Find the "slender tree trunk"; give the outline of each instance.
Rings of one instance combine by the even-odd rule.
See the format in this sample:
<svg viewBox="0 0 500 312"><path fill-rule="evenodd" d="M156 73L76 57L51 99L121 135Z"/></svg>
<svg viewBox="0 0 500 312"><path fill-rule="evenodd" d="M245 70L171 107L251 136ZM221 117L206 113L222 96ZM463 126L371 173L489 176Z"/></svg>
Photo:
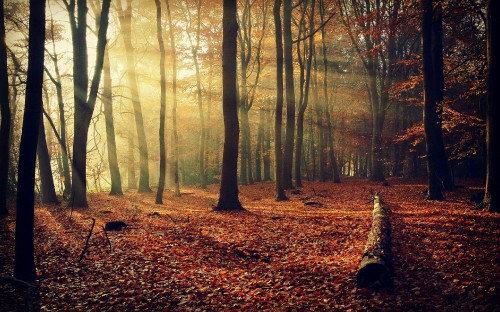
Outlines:
<svg viewBox="0 0 500 312"><path fill-rule="evenodd" d="M162 34L161 11L161 4L159 0L155 0L156 9L157 35L160 52L160 86L161 90L160 109L159 143L160 147L160 173L155 203L158 204L163 204L163 193L165 184L166 164L165 128L166 94L165 62L165 48Z"/></svg>
<svg viewBox="0 0 500 312"><path fill-rule="evenodd" d="M174 159L173 162L174 188L174 192L176 197L180 197L181 195L179 184L179 156L178 138L177 127L177 76L177 56L175 42L175 38L170 8L168 0L165 0L167 9L167 13L171 46L172 70L173 72L172 81L173 87L172 91L173 95L172 118L172 146Z"/></svg>
<svg viewBox="0 0 500 312"><path fill-rule="evenodd" d="M41 192L42 203L57 203L58 201L55 189L51 166L49 153L47 145L44 123L42 114L40 114L40 127L38 135L37 150L38 161L39 165Z"/></svg>
<svg viewBox="0 0 500 312"><path fill-rule="evenodd" d="M243 210L238 197L237 169L238 153L239 129L238 118L237 85L236 87L237 67L236 57L237 53L237 32L238 28L237 19L237 0L224 0L223 3L223 93L223 108L225 135L222 172L219 199L216 210Z"/></svg>
<svg viewBox="0 0 500 312"><path fill-rule="evenodd" d="M500 193L499 184L499 176L498 155L494 147L499 147L499 132L498 125L495 126L499 119L499 111L500 99L498 89L499 76L500 72L498 57L500 50L498 38L498 30L500 18L500 6L498 1L492 0L488 0L487 13L487 40L488 44L487 53L488 57L487 108L487 127L486 140L487 158L486 162L487 166L485 193L482 206L481 207L491 212L500 212L500 207L498 197Z"/></svg>
<svg viewBox="0 0 500 312"><path fill-rule="evenodd" d="M444 93L444 70L443 47L443 21L442 2L437 2L434 11L432 23L432 40L433 70L435 74L436 98L437 123L436 128L437 157L440 164L437 168L444 189L449 190L454 190L454 183L444 144L442 129L442 117Z"/></svg>
<svg viewBox="0 0 500 312"><path fill-rule="evenodd" d="M262 180L262 168L261 163L263 151L264 139L264 134L265 112L264 108L261 108L259 112L259 121L257 139L257 144L255 152L255 182L261 182Z"/></svg>
<svg viewBox="0 0 500 312"><path fill-rule="evenodd" d="M304 52L304 54L307 49L307 62L305 70L306 72L306 76L304 82L304 93L303 98L301 103L299 103L300 106L297 119L297 136L295 154L295 183L296 187L302 187L301 168L300 162L302 161L303 144L304 132L304 117L308 103L309 95L309 89L311 77L312 57L314 41L314 17L315 1L313 0L311 4L311 11L309 19L309 43Z"/></svg>
<svg viewBox="0 0 500 312"><path fill-rule="evenodd" d="M294 86L293 63L293 48L291 24L292 14L292 0L284 0L283 30L284 48L284 60L286 91L287 114L286 135L283 169L283 185L284 189L290 189L293 187L292 178L293 156L295 121L295 95Z"/></svg>
<svg viewBox="0 0 500 312"><path fill-rule="evenodd" d="M30 0L28 72L26 90L26 99L20 148L18 182L15 239L15 251L14 274L15 278L29 282L34 281L36 277L34 253L34 193L36 150L42 110L42 92L44 61L45 21L45 1Z"/></svg>
<svg viewBox="0 0 500 312"><path fill-rule="evenodd" d="M283 163L282 140L282 129L283 107L283 49L282 26L280 11L281 9L282 0L275 0L274 5L273 12L275 28L276 58L276 72L277 90L275 112L275 176L276 198L277 201L286 200L287 198L284 191L283 180Z"/></svg>
<svg viewBox="0 0 500 312"><path fill-rule="evenodd" d="M271 132L270 128L272 123L271 119L270 104L265 110L265 128L264 132L263 153L263 174L264 172L263 181L271 181L271 161L270 157L271 149Z"/></svg>
<svg viewBox="0 0 500 312"><path fill-rule="evenodd" d="M62 81L59 69L59 57L56 52L55 43L54 37L55 37L53 20L51 20L50 29L52 40L52 46L53 54L49 56L52 59L55 71L55 77L52 76L49 71L46 71L50 79L53 83L56 89L57 99L58 103L59 117L59 125L60 147L61 152L64 183L63 198L68 199L71 195L71 179L69 163L68 147L67 143L66 134L66 122L64 110L64 104L62 90Z"/></svg>
<svg viewBox="0 0 500 312"><path fill-rule="evenodd" d="M329 102L330 102L328 94L328 60L326 42L326 32L323 26L321 30L322 36L322 52L323 56L324 78L323 84L324 102L324 108L327 125L328 132L325 134L327 139L327 143L330 147L329 152L332 175L332 179L333 183L341 183L340 174L335 153L333 131L333 129L329 109ZM321 23L324 23L325 13L324 1L320 0L320 11Z"/></svg>
<svg viewBox="0 0 500 312"><path fill-rule="evenodd" d="M135 167L134 144L133 121L133 117L131 114L129 117L129 124L131 125L127 130L127 141L128 145L127 160L128 164L127 169L127 188L130 189L137 189L136 179L135 174Z"/></svg>
<svg viewBox="0 0 500 312"><path fill-rule="evenodd" d="M112 92L112 83L109 56L109 48L106 48L105 51L103 69L103 88L102 101L104 109L105 122L106 126L106 132L108 156L108 160L111 178L111 186L110 195L123 195L121 177L118 164L115 134L113 115Z"/></svg>
<svg viewBox="0 0 500 312"><path fill-rule="evenodd" d="M149 184L149 156L142 111L139 94L136 74L133 48L131 39L132 21L132 0L127 0L127 4L125 10L122 11L121 4L118 4L119 16L121 31L123 37L127 61L127 71L130 87L135 119L139 150L140 174L138 192L151 192Z"/></svg>
<svg viewBox="0 0 500 312"><path fill-rule="evenodd" d="M11 115L9 103L9 90L7 64L7 49L5 40L6 36L5 34L4 13L4 1L0 0L0 111L1 115L0 136L0 162L0 188L0 216L4 216L8 214L7 203L7 191L9 167L9 141L11 125Z"/></svg>

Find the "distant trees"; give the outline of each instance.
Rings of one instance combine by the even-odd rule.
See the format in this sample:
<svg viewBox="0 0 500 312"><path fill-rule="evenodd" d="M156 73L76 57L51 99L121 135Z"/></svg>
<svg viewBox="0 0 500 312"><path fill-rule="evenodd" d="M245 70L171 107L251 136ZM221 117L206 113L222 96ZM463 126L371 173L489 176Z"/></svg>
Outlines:
<svg viewBox="0 0 500 312"><path fill-rule="evenodd" d="M17 201L15 239L15 252L14 275L17 279L25 281L33 281L36 277L34 254L34 196L35 174L36 151L42 111L42 93L44 62L45 26L45 1L30 0L29 39L28 74L26 88L26 95L23 125L20 148L17 193Z"/></svg>
<svg viewBox="0 0 500 312"><path fill-rule="evenodd" d="M132 0L126 0L126 8L122 8L122 3L118 2L116 5L118 12L120 24L120 29L123 39L125 47L127 62L127 71L135 119L140 158L140 174L138 190L140 192L150 192L151 190L149 184L149 154L144 125L143 116L140 100L136 74L134 55L134 50L131 39L132 33Z"/></svg>
<svg viewBox="0 0 500 312"><path fill-rule="evenodd" d="M238 159L239 126L238 119L237 84L236 85L237 67L236 59L237 53L237 33L238 29L237 18L237 0L223 0L223 47L222 52L223 56L223 72L222 76L223 82L223 103L224 125L224 145L220 191L218 203L214 210L225 211L243 210L238 197L237 165Z"/></svg>

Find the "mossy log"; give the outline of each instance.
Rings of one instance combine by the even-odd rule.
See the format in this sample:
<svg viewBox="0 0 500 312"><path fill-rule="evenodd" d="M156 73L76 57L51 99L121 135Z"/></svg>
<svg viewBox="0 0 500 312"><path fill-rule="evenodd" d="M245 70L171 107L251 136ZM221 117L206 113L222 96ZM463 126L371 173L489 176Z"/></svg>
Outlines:
<svg viewBox="0 0 500 312"><path fill-rule="evenodd" d="M357 286L361 288L367 288L378 289L390 286L392 285L392 264L391 241L391 226L389 216L390 211L383 203L377 192L373 196L374 206L372 220L372 225L363 254L359 269L357 275Z"/></svg>

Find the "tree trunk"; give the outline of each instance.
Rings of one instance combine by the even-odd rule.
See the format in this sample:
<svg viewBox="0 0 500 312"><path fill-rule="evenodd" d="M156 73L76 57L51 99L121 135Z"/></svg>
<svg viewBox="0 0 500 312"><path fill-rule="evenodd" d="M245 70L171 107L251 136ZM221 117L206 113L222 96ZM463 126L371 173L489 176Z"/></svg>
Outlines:
<svg viewBox="0 0 500 312"><path fill-rule="evenodd" d="M286 136L283 169L283 185L284 189L291 189L293 186L292 179L293 157L295 122L295 96L294 85L293 62L293 46L291 25L292 13L292 0L284 0L283 30L284 48L284 63L285 73L286 95L287 110L286 114L287 118L286 131Z"/></svg>
<svg viewBox="0 0 500 312"><path fill-rule="evenodd" d="M371 288L378 289L392 285L392 263L391 240L391 226L389 216L390 210L384 206L382 201L377 193L374 194L374 204L372 224L357 275L357 286L361 288Z"/></svg>
<svg viewBox="0 0 500 312"><path fill-rule="evenodd" d="M309 20L309 43L304 52L304 54L307 49L308 52L306 61L307 61L305 70L306 72L306 76L304 82L304 88L302 100L299 104L300 106L297 119L297 136L295 154L295 181L296 187L302 187L301 168L302 155L303 149L304 127L304 117L308 103L309 97L309 89L311 77L312 57L314 41L314 17L315 1L313 0L311 4L311 10ZM298 50L300 50L299 43L298 41Z"/></svg>
<svg viewBox="0 0 500 312"><path fill-rule="evenodd" d="M174 159L173 162L173 170L172 170L174 178L174 192L176 197L180 197L181 195L179 184L179 158L178 156L179 154L177 126L177 63L177 57L174 32L170 8L168 0L165 0L167 9L167 13L169 28L169 33L171 44L172 72L173 70L172 83L173 87L172 92L173 96L172 115L172 145Z"/></svg>
<svg viewBox="0 0 500 312"><path fill-rule="evenodd" d="M241 136L240 153L241 157L240 161L240 184L245 185L249 185L248 172L248 165L247 144L246 125L244 124L248 116L248 112L245 112L245 108L241 103L241 99L240 97L239 112L241 128Z"/></svg>
<svg viewBox="0 0 500 312"><path fill-rule="evenodd" d="M255 182L261 182L262 180L262 168L261 163L263 152L264 139L265 115L265 109L261 108L259 112L259 120L257 140L257 144L255 152Z"/></svg>
<svg viewBox="0 0 500 312"><path fill-rule="evenodd" d="M4 1L0 0L0 111L1 115L0 136L0 162L0 183L0 216L4 216L8 214L7 203L7 191L9 167L9 141L11 125L11 115L9 103L9 90L7 64L7 49L5 41L6 35L5 35L4 12Z"/></svg>
<svg viewBox="0 0 500 312"><path fill-rule="evenodd" d="M149 185L149 162L148 149L140 100L135 69L134 52L131 39L132 21L132 0L127 0L125 11L121 8L121 4L117 5L119 16L121 31L123 37L127 61L127 71L130 87L136 126L137 135L139 147L140 162L140 174L138 192L151 192Z"/></svg>
<svg viewBox="0 0 500 312"><path fill-rule="evenodd" d="M129 124L131 125L127 130L127 141L128 145L127 160L128 164L127 169L127 188L130 189L137 189L136 179L135 174L135 167L134 144L133 121L133 116L129 114Z"/></svg>
<svg viewBox="0 0 500 312"><path fill-rule="evenodd" d="M156 9L157 37L159 45L160 53L160 85L161 89L160 110L159 144L160 148L160 173L155 203L158 204L163 204L163 193L165 184L166 164L165 128L166 95L165 61L165 51L162 33L161 14L161 5L159 0L155 0Z"/></svg>
<svg viewBox="0 0 500 312"><path fill-rule="evenodd" d="M224 0L223 3L223 70L223 111L225 135L220 193L218 203L215 209L221 211L244 210L238 198L238 191L237 170L239 131L238 114L237 87L236 83L237 69L236 57L237 51L237 32L238 28L237 19L237 0Z"/></svg>
<svg viewBox="0 0 500 312"><path fill-rule="evenodd" d="M333 183L341 183L340 174L335 153L334 143L333 130L329 108L328 83L328 61L326 41L326 32L323 26L321 30L322 34L322 52L323 56L324 78L323 84L324 102L324 108L327 125L328 130L326 134L327 143L330 147L329 152L330 163L331 165L332 179ZM324 1L320 0L320 10L321 22L323 25L325 18L325 10Z"/></svg>
<svg viewBox="0 0 500 312"><path fill-rule="evenodd" d="M42 114L40 114L40 127L38 135L37 148L37 153L39 166L40 180L40 187L41 193L42 203L57 203L58 201L55 189L51 166L49 153L47 145L44 123Z"/></svg>
<svg viewBox="0 0 500 312"><path fill-rule="evenodd" d="M106 132L108 155L108 160L111 178L111 186L110 195L123 195L121 180L121 177L118 164L117 155L115 135L113 115L112 92L112 83L108 48L106 48L104 57L103 72L103 88L102 101L104 109L105 122L106 126Z"/></svg>
<svg viewBox="0 0 500 312"><path fill-rule="evenodd" d="M428 180L428 194L427 199L432 200L443 200L442 189L444 186L441 177L439 167L448 164L443 162L441 155L441 147L444 152L444 146L442 141L441 120L440 112L442 108L437 107L442 104L437 102L437 96L439 85L435 65L436 52L435 39L433 31L435 14L433 0L422 0L422 7L423 11L422 22L422 52L424 80L424 126L426 145Z"/></svg>
<svg viewBox="0 0 500 312"><path fill-rule="evenodd" d="M282 140L282 129L283 107L283 51L282 28L281 17L280 12L282 0L275 0L274 5L273 12L275 28L276 58L276 72L277 90L275 112L275 176L276 200L279 201L287 199L284 191L283 182L283 163Z"/></svg>
<svg viewBox="0 0 500 312"><path fill-rule="evenodd" d="M42 111L42 92L44 61L45 21L45 1L30 0L28 68L25 106L23 124L23 129L21 137L19 163L15 239L15 249L14 278L29 282L34 281L36 277L34 253L34 193L36 150Z"/></svg>
<svg viewBox="0 0 500 312"><path fill-rule="evenodd" d="M500 193L499 186L499 177L498 154L496 153L495 146L499 147L499 131L498 126L494 127L499 119L499 108L500 102L498 88L498 83L500 79L499 75L500 71L498 59L498 54L500 53L498 37L498 23L500 19L500 6L498 1L493 0L489 0L487 10L487 19L488 23L487 28L488 55L487 110L487 127L486 140L487 158L486 162L487 166L486 178L485 195L483 201L482 208L492 212L500 212L500 206L497 199Z"/></svg>
<svg viewBox="0 0 500 312"><path fill-rule="evenodd" d="M53 82L56 88L56 92L57 96L59 113L59 132L61 140L60 144L61 146L62 164L64 179L64 183L63 198L69 199L71 195L71 179L69 161L69 157L67 140L66 129L66 122L64 108L64 104L62 90L62 81L59 69L58 60L58 56L56 52L54 37L54 28L53 21L51 21L51 30L52 40L53 54L52 58L56 75L55 79L50 78Z"/></svg>
<svg viewBox="0 0 500 312"><path fill-rule="evenodd" d="M93 78L92 79L90 91L88 93L87 55L86 32L87 24L86 20L87 10L86 0L78 0L78 26L76 23L74 12L74 1L71 1L68 8L73 39L74 53L73 67L74 77L74 97L75 101L74 126L72 194L70 202L70 206L75 207L88 207L86 195L86 152L88 130L95 105L103 63L110 4L110 0L104 0L102 5L98 35L96 61Z"/></svg>
<svg viewBox="0 0 500 312"><path fill-rule="evenodd" d="M263 149L263 175L264 173L263 180L266 181L271 181L271 161L270 157L271 149L271 122L272 124L271 118L271 114L270 109L271 111L270 102L269 101L269 105L265 108L265 123Z"/></svg>

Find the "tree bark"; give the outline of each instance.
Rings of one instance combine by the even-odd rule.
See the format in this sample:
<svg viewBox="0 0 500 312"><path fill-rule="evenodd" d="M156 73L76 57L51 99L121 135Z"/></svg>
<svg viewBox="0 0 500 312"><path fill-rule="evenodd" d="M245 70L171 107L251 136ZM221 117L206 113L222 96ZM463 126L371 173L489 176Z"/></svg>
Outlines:
<svg viewBox="0 0 500 312"><path fill-rule="evenodd" d="M9 144L11 124L11 115L9 103L9 88L8 81L7 58L7 53L4 17L4 1L0 0L0 111L1 115L0 136L0 162L0 188L0 216L4 216L8 214L7 203L7 191L9 167Z"/></svg>
<svg viewBox="0 0 500 312"><path fill-rule="evenodd" d="M306 71L303 91L301 87L301 93L303 92L302 102L299 102L299 110L297 120L297 136L295 154L295 187L302 187L301 167L304 131L304 117L308 103L309 97L309 89L311 77L312 56L314 41L314 15L315 1L313 0L311 4L311 11L309 19L309 46L304 49L308 51L306 62L305 71ZM300 42L297 42L299 53L300 51Z"/></svg>
<svg viewBox="0 0 500 312"><path fill-rule="evenodd" d="M72 194L70 202L70 206L75 207L88 207L86 195L86 161L88 129L90 124L97 96L101 73L103 66L104 53L106 42L106 36L108 25L108 19L110 4L110 0L104 0L102 6L100 24L98 32L97 50L96 63L89 93L88 91L88 79L87 68L88 62L86 38L86 32L87 24L86 20L87 10L86 0L78 0L78 23L77 25L74 13L75 7L75 1L71 0L69 4L65 2L67 6L70 17L70 22L72 31L74 52L73 66L74 78L74 100L75 98L73 159Z"/></svg>
<svg viewBox="0 0 500 312"><path fill-rule="evenodd" d="M145 131L142 111L139 94L135 69L134 52L131 39L132 21L132 0L127 0L126 8L123 10L120 2L117 6L119 14L120 25L125 47L127 62L127 71L130 87L136 126L137 135L139 147L139 152L140 174L138 192L151 192L149 184L149 162L148 149Z"/></svg>
<svg viewBox="0 0 500 312"><path fill-rule="evenodd" d="M282 129L283 107L283 49L282 26L280 11L281 9L282 0L275 0L273 10L275 29L276 57L276 75L277 87L275 113L275 177L276 199L278 201L287 199L284 191L283 182L283 163L282 140Z"/></svg>
<svg viewBox="0 0 500 312"><path fill-rule="evenodd" d="M500 6L498 1L492 0L488 0L487 13L487 41L488 45L487 50L488 63L487 102L487 128L486 138L487 158L486 162L487 166L485 193L481 207L491 212L500 212L500 206L497 198L500 191L498 157L495 147L499 147L499 131L498 126L495 126L499 119L499 111L500 99L498 89L498 83L500 80L500 64L498 60L498 54L500 53L498 37L498 23L500 19Z"/></svg>
<svg viewBox="0 0 500 312"><path fill-rule="evenodd" d="M257 139L257 145L255 151L255 182L261 182L262 180L262 160L264 140L264 135L265 111L262 107L259 111L259 121Z"/></svg>
<svg viewBox="0 0 500 312"><path fill-rule="evenodd" d="M265 110L265 123L263 149L263 181L271 181L271 161L270 157L271 149L271 122L272 124L271 117L271 112L270 101Z"/></svg>
<svg viewBox="0 0 500 312"><path fill-rule="evenodd" d="M118 163L117 154L115 132L113 115L112 92L112 83L109 56L109 48L106 48L105 51L103 69L103 90L102 99L104 110L106 129L107 146L108 154L108 158L111 180L111 186L110 195L123 195L121 177Z"/></svg>
<svg viewBox="0 0 500 312"><path fill-rule="evenodd" d="M172 170L174 178L174 192L176 197L180 197L181 195L179 184L179 156L178 138L177 127L177 61L177 57L174 32L170 8L168 0L165 0L167 9L167 13L171 46L172 69L173 73L172 82L173 85L172 90L173 95L172 118L172 146L174 159L173 162L173 170Z"/></svg>
<svg viewBox="0 0 500 312"><path fill-rule="evenodd" d="M165 134L165 122L166 100L166 89L165 66L165 48L162 34L161 11L161 4L159 0L155 0L156 10L157 15L156 16L157 36L160 52L160 87L161 91L160 106L160 120L159 135L160 157L160 173L155 203L158 204L163 204L163 193L165 184L166 166L166 157Z"/></svg>
<svg viewBox="0 0 500 312"><path fill-rule="evenodd" d="M237 0L223 0L223 52L223 111L225 135L220 193L218 203L214 210L225 211L244 210L238 198L237 168L238 154L239 128L238 117L237 87L236 85L237 65L236 59L237 51L237 32L238 28L237 19Z"/></svg>
<svg viewBox="0 0 500 312"><path fill-rule="evenodd" d="M55 189L51 166L50 161L50 157L47 145L44 123L43 122L43 116L44 115L40 114L40 128L38 133L37 150L38 161L39 165L40 181L40 187L41 193L42 203L57 203L58 201Z"/></svg>
<svg viewBox="0 0 500 312"><path fill-rule="evenodd" d="M15 239L15 249L14 278L29 282L34 281L36 277L34 253L34 193L36 150L42 111L42 92L44 61L45 21L45 1L30 0L28 66L25 107L20 147L18 182Z"/></svg>
<svg viewBox="0 0 500 312"><path fill-rule="evenodd" d="M389 216L389 209L383 205L379 195L375 192L374 199L374 207L373 212L372 225L363 254L359 269L357 273L357 286L361 288L374 288L376 289L392 285L392 263L391 240L391 226Z"/></svg>
<svg viewBox="0 0 500 312"><path fill-rule="evenodd" d="M295 99L293 65L293 46L291 25L292 13L292 0L284 0L283 30L284 48L284 63L285 73L286 95L287 110L286 114L287 118L286 129L286 137L284 154L283 173L283 189L290 189L293 187L292 178L293 155L295 124Z"/></svg>
<svg viewBox="0 0 500 312"><path fill-rule="evenodd" d="M440 172L440 166L447 165L443 160L441 152L444 152L444 147L442 139L441 120L441 115L442 107L440 108L441 103L438 103L438 89L440 86L438 74L435 70L436 58L440 58L436 53L434 32L433 28L435 27L434 21L435 15L433 0L422 0L422 7L423 11L422 22L422 51L424 82L424 108L423 117L426 146L427 161L428 183L428 192L427 199L432 200L444 200L442 190L444 186Z"/></svg>

